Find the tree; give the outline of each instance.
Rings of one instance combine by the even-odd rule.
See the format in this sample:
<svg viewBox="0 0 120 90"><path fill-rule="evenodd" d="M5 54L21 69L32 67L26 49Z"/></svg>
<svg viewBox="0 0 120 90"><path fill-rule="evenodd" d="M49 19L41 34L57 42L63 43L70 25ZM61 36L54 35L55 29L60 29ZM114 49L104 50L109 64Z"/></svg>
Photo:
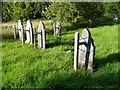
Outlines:
<svg viewBox="0 0 120 90"><path fill-rule="evenodd" d="M2 21L7 21L11 20L10 10L11 11L12 10L10 6L10 2L3 2L2 9Z"/></svg>
<svg viewBox="0 0 120 90"><path fill-rule="evenodd" d="M72 21L70 20L74 18L74 16L75 12L76 14L76 10L74 5L76 5L74 3L66 2L62 3L64 2L61 2L57 3L59 2L55 2L51 4L49 8L48 6L47 12L46 10L45 15L48 19L52 19L60 21Z"/></svg>
<svg viewBox="0 0 120 90"><path fill-rule="evenodd" d="M104 3L105 13L106 16L110 16L115 17L116 16L120 18L120 2L106 2L108 3Z"/></svg>
<svg viewBox="0 0 120 90"><path fill-rule="evenodd" d="M93 19L95 19L103 15L103 10L104 12L103 5L103 4L99 2L100 3L96 2L83 2L81 3L80 1L79 3L75 3L77 4L75 5L79 14L79 16L83 16L86 20Z"/></svg>
<svg viewBox="0 0 120 90"><path fill-rule="evenodd" d="M103 10L104 12L103 5L102 3L94 2L88 2L90 3L84 2L76 2L78 3L72 2L63 2L65 3L61 2L63 3L59 2L60 3L56 2L58 3L52 3L49 7L47 11L46 10L45 15L48 19L52 19L61 21L70 22L74 24L79 26L81 24L87 24L89 19L94 19L100 17L102 14L103 16Z"/></svg>
<svg viewBox="0 0 120 90"><path fill-rule="evenodd" d="M12 19L15 20L21 19L22 20L32 19L41 18L43 17L43 12L41 12L46 10L44 9L48 7L50 3L48 2L3 2L3 10L2 8L3 12L3 16L2 21L7 21Z"/></svg>
<svg viewBox="0 0 120 90"><path fill-rule="evenodd" d="M33 7L32 13L33 11L33 19L42 18L44 17L44 11L46 11L47 7L52 3L49 2L34 2L36 3L31 3L32 9Z"/></svg>

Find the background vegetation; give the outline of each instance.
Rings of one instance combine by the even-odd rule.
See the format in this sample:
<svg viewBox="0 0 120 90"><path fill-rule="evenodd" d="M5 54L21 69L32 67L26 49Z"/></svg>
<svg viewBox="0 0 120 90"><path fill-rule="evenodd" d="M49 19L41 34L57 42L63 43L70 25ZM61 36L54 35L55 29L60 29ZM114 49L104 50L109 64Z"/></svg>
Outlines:
<svg viewBox="0 0 120 90"><path fill-rule="evenodd" d="M36 19L40 18L45 20L46 19L51 19L56 21L65 22L69 22L78 27L81 25L88 26L90 20L94 21L99 18L106 16L113 17L111 18L120 17L120 2L111 2L107 3L103 2L76 2L78 3L72 2L63 2L65 3L59 2L3 2L3 14L2 21L16 20L20 19L24 21L28 20L29 19Z"/></svg>

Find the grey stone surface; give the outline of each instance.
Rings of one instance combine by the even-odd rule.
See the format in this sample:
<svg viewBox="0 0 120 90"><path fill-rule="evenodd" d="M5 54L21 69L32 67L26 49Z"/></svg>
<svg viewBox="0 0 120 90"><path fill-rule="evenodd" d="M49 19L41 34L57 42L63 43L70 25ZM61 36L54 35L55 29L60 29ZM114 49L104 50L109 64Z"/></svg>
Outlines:
<svg viewBox="0 0 120 90"><path fill-rule="evenodd" d="M26 27L26 39L25 43L29 43L32 44L33 42L33 31L32 24L30 20L27 20Z"/></svg>
<svg viewBox="0 0 120 90"><path fill-rule="evenodd" d="M45 48L46 38L45 27L44 23L40 21L38 28L38 32L37 30L38 34L37 36L38 38L38 48Z"/></svg>
<svg viewBox="0 0 120 90"><path fill-rule="evenodd" d="M22 24L21 20L18 20L18 24L19 34L19 39L22 39L21 30L22 28Z"/></svg>
<svg viewBox="0 0 120 90"><path fill-rule="evenodd" d="M84 44L81 44L79 47L80 52L79 53L79 63L80 67L84 68L82 67L85 67L85 69L87 69L93 71L93 64L95 52L95 48L93 38L92 40L91 34L88 28L85 28L82 33L80 41L81 42L79 43L84 42Z"/></svg>
<svg viewBox="0 0 120 90"><path fill-rule="evenodd" d="M79 47L77 51L73 51L75 52L73 53L77 55L78 53L78 68L83 68L87 70L93 71L93 65L95 53L95 47L94 42L91 36L91 34L88 28L85 28L82 33L82 34L79 38L79 40L78 45L75 45ZM77 39L79 37L76 37L76 41ZM80 52L77 52L78 51Z"/></svg>
<svg viewBox="0 0 120 90"><path fill-rule="evenodd" d="M79 45L79 57L78 55L79 59L78 57L78 65L79 63L78 67L79 66L82 68L87 66L85 66L87 51L86 53L87 49L87 46L85 44L86 42L88 45L89 34L87 30L88 29L84 29L81 36L79 40L79 42L81 45ZM83 43L83 44L82 44L82 43Z"/></svg>
<svg viewBox="0 0 120 90"><path fill-rule="evenodd" d="M61 27L60 22L57 22L53 24L54 31L54 35L58 37L60 36L61 32Z"/></svg>

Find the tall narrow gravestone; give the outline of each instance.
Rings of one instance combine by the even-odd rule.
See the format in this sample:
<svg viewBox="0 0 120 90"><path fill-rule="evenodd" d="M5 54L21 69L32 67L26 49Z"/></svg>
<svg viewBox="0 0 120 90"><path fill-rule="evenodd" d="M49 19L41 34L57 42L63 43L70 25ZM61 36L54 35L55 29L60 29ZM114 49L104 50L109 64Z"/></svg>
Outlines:
<svg viewBox="0 0 120 90"><path fill-rule="evenodd" d="M46 37L45 28L44 23L40 21L37 32L35 29L34 36L34 47L36 47L36 35L38 39L38 48L42 48L45 49Z"/></svg>
<svg viewBox="0 0 120 90"><path fill-rule="evenodd" d="M40 21L38 28L38 47L41 48L45 48L46 37L45 32L45 28L44 23Z"/></svg>
<svg viewBox="0 0 120 90"><path fill-rule="evenodd" d="M75 34L75 40L74 55L74 67L75 71L79 66L79 68L83 68L93 71L93 64L95 52L95 48L93 39L92 39L90 31L86 28L83 30L81 37L77 31Z"/></svg>
<svg viewBox="0 0 120 90"><path fill-rule="evenodd" d="M60 29L61 25L60 27L60 22L57 22L53 24L54 31L54 35L58 37L60 36L61 30L60 31L61 27Z"/></svg>
<svg viewBox="0 0 120 90"><path fill-rule="evenodd" d="M33 44L33 31L32 24L30 20L28 20L26 24L26 39L25 43L28 43Z"/></svg>
<svg viewBox="0 0 120 90"><path fill-rule="evenodd" d="M23 33L24 29L23 31L23 25L21 21L22 20L18 20L18 26L17 24L18 28L17 29L15 25L13 25L14 31L14 39L16 39L16 30L18 30L19 34L19 38L22 42L23 44L24 42L24 31Z"/></svg>
<svg viewBox="0 0 120 90"><path fill-rule="evenodd" d="M18 20L18 24L19 34L19 39L23 38L22 37L21 33L22 31L22 24L21 20Z"/></svg>

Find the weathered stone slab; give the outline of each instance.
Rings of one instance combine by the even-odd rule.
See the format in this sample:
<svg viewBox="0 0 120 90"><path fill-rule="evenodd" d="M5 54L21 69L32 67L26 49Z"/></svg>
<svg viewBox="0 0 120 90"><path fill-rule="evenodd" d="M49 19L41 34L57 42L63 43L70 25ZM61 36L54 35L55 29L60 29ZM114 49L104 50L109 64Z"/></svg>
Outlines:
<svg viewBox="0 0 120 90"><path fill-rule="evenodd" d="M95 48L93 39L92 39L90 31L87 29L89 28L85 28L83 31L81 36L80 37L76 36L75 35L75 43L74 58L74 64L76 59L76 62L78 62L78 64L77 66L76 63L74 66L75 71L78 65L78 67L81 68L89 69L87 70L93 71L93 64L95 53ZM79 40L78 43L76 40ZM78 58L77 56L78 54ZM78 34L79 36L79 33Z"/></svg>
<svg viewBox="0 0 120 90"><path fill-rule="evenodd" d="M38 48L42 48L42 30L38 30Z"/></svg>
<svg viewBox="0 0 120 90"><path fill-rule="evenodd" d="M45 30L42 30L42 39L43 43L42 41L43 45L42 44L43 47L41 48L45 49L46 39L46 34Z"/></svg>
<svg viewBox="0 0 120 90"><path fill-rule="evenodd" d="M59 37L61 32L60 29L61 29L60 22L57 22L53 24L54 31L54 35L58 37Z"/></svg>
<svg viewBox="0 0 120 90"><path fill-rule="evenodd" d="M34 48L36 48L36 28L34 28Z"/></svg>
<svg viewBox="0 0 120 90"><path fill-rule="evenodd" d="M41 20L38 27L38 30L44 30L45 28L45 26L43 22Z"/></svg>
<svg viewBox="0 0 120 90"><path fill-rule="evenodd" d="M79 43L84 43L80 45L79 46L79 56L78 61L79 65L81 68L86 67L85 65L87 52L87 48L86 44L88 44L89 37L89 33L88 33L87 29L84 29L80 38Z"/></svg>
<svg viewBox="0 0 120 90"><path fill-rule="evenodd" d="M16 30L18 30L19 34L19 38L22 42L23 45L24 43L24 30L23 25L21 21L22 20L18 20L18 23L17 28L14 24L13 26L14 32L14 39L16 39Z"/></svg>
<svg viewBox="0 0 120 90"><path fill-rule="evenodd" d="M37 30L38 34L38 48L45 48L46 39L45 28L44 23L40 21L38 28L38 32Z"/></svg>
<svg viewBox="0 0 120 90"><path fill-rule="evenodd" d="M75 33L75 37L74 50L74 70L77 70L78 66L78 58L79 50L78 52L79 46L79 33L77 32Z"/></svg>
<svg viewBox="0 0 120 90"><path fill-rule="evenodd" d="M33 42L33 31L32 24L30 20L28 20L26 24L26 41L24 42L32 44Z"/></svg>
<svg viewBox="0 0 120 90"><path fill-rule="evenodd" d="M16 39L16 27L17 26L13 25L14 33L14 39Z"/></svg>
<svg viewBox="0 0 120 90"><path fill-rule="evenodd" d="M93 71L93 65L95 54L95 47L94 42L91 36L91 39L89 41L89 51L90 49L89 55L87 68L88 70Z"/></svg>
<svg viewBox="0 0 120 90"><path fill-rule="evenodd" d="M18 25L19 35L19 39L23 39L22 38L21 32L23 31L21 31L22 29L22 24L21 20L18 20Z"/></svg>

